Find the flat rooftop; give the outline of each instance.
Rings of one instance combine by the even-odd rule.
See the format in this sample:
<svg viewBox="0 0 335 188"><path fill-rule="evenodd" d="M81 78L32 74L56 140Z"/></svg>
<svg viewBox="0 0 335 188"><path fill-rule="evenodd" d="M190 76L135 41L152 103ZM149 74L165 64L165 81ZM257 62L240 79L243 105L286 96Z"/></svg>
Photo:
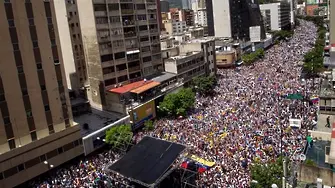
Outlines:
<svg viewBox="0 0 335 188"><path fill-rule="evenodd" d="M92 108L92 113L89 113L83 114L79 116L73 117L74 121L74 122L78 123L81 126L86 123L89 125L89 128L86 130L81 127L81 134L83 137L100 129L110 124L111 124L121 118L121 115L116 114L108 112L102 111Z"/></svg>
<svg viewBox="0 0 335 188"><path fill-rule="evenodd" d="M161 83L172 78L176 76L176 74L165 72L162 73L162 74L156 77L152 78L153 81L159 82Z"/></svg>
<svg viewBox="0 0 335 188"><path fill-rule="evenodd" d="M333 79L327 80L329 79L324 79L322 83L321 82L320 97L335 97L335 92L331 82L332 80Z"/></svg>
<svg viewBox="0 0 335 188"><path fill-rule="evenodd" d="M202 37L204 38L193 39L189 41L185 42L188 43L200 43L207 42L215 40L215 37Z"/></svg>
<svg viewBox="0 0 335 188"><path fill-rule="evenodd" d="M187 57L191 57L190 56L202 53L203 52L191 52L187 54L181 54L177 56L170 57L169 59L176 60L182 59Z"/></svg>

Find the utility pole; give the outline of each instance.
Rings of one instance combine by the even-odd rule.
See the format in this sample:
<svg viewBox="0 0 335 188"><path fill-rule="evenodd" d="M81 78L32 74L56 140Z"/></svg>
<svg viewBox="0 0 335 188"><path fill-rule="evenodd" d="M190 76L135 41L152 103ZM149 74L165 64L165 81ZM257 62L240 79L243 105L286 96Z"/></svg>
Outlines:
<svg viewBox="0 0 335 188"><path fill-rule="evenodd" d="M283 160L283 171L284 175L282 181L282 187L285 188L286 188L286 184L287 172L288 168L287 170L287 160L285 157Z"/></svg>

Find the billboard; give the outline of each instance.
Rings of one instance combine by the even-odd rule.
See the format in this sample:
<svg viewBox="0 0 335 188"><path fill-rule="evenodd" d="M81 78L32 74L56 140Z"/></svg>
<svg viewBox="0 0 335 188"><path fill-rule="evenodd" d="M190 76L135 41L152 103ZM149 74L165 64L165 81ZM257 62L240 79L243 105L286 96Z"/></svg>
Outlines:
<svg viewBox="0 0 335 188"><path fill-rule="evenodd" d="M152 119L156 117L156 113L155 104L154 100L152 100L148 102L135 108L130 111L130 120L133 122L132 127L133 129L137 129L139 127L146 121Z"/></svg>
<svg viewBox="0 0 335 188"><path fill-rule="evenodd" d="M259 26L251 26L253 27L249 27L249 33L250 31L249 37L250 35L250 41L253 42L260 42L261 40L261 27Z"/></svg>

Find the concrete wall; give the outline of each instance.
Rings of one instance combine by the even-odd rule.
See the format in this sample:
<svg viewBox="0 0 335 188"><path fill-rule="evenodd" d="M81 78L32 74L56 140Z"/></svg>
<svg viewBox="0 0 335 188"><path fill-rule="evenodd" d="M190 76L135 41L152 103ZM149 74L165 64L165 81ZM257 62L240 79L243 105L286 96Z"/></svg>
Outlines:
<svg viewBox="0 0 335 188"><path fill-rule="evenodd" d="M81 0L77 1L78 9L79 13L80 23L82 34L83 46L85 54L85 58L88 66L88 78L90 86L90 94L88 94L88 99L90 100L90 104L94 107L102 110L102 97L103 93L101 93L102 87L105 87L100 82L104 80L102 71L101 64L99 49L97 38L97 34L95 24L95 19L93 7L91 0Z"/></svg>
<svg viewBox="0 0 335 188"><path fill-rule="evenodd" d="M317 178L321 178L323 180L323 184L326 185L334 185L335 183L335 178L334 174L331 169L321 168L313 166L308 166L303 164L302 166L301 164L300 170L298 173L298 180L301 181L308 183L315 183Z"/></svg>
<svg viewBox="0 0 335 188"><path fill-rule="evenodd" d="M319 140L331 141L331 133L326 132L314 131L309 130L308 132L310 133L313 138L317 138Z"/></svg>
<svg viewBox="0 0 335 188"><path fill-rule="evenodd" d="M213 8L213 15L214 23L215 37L226 37L230 38L232 35L231 27L230 8L229 1L225 0L212 0Z"/></svg>

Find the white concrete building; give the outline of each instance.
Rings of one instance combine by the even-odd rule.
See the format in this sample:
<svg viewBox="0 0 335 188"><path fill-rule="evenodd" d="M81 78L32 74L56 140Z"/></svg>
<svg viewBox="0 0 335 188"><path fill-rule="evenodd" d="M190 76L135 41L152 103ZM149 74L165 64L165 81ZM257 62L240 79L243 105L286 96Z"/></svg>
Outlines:
<svg viewBox="0 0 335 188"><path fill-rule="evenodd" d="M195 25L203 26L207 26L207 12L204 0L196 0L192 2L192 9L194 12L194 21Z"/></svg>
<svg viewBox="0 0 335 188"><path fill-rule="evenodd" d="M260 5L260 9L262 14L266 30L270 30L275 31L281 30L286 27L289 27L291 24L291 17L290 4L287 2L283 1L279 3L262 4Z"/></svg>
<svg viewBox="0 0 335 188"><path fill-rule="evenodd" d="M229 1L225 0L212 0L213 18L214 24L215 22L214 27L215 37L221 37L230 38L232 37L231 22L231 17L230 6Z"/></svg>
<svg viewBox="0 0 335 188"><path fill-rule="evenodd" d="M187 30L186 23L186 21L181 21L169 20L164 23L164 26L169 35L178 34L178 33L182 33Z"/></svg>

